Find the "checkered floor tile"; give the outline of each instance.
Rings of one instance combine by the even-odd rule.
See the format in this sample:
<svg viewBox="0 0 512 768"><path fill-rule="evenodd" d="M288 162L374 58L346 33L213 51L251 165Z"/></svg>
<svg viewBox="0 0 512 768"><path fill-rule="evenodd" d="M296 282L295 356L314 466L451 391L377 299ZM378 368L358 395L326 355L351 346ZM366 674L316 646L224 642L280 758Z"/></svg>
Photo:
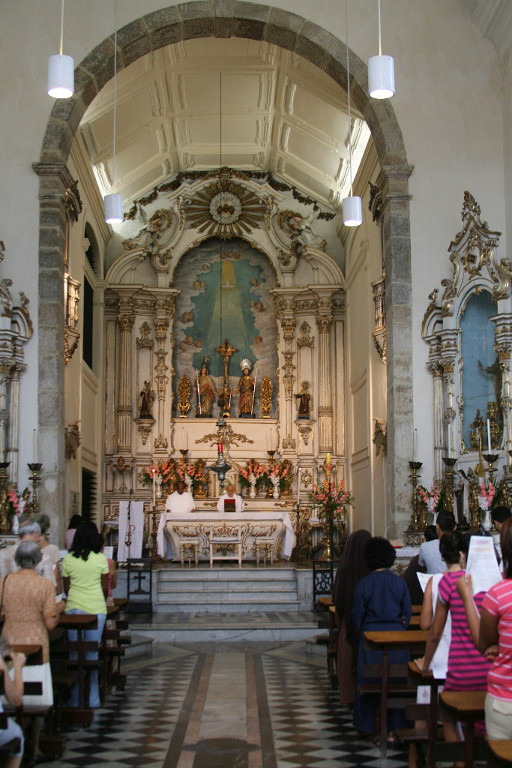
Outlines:
<svg viewBox="0 0 512 768"><path fill-rule="evenodd" d="M106 705L96 712L94 722L88 730L70 731L64 757L50 764L58 768L75 768L92 765L98 768L124 768L139 766L146 768L292 768L350 768L358 766L373 766L381 768L406 768L407 754L393 749L383 761L373 742L361 740L352 727L351 713L337 703L337 695L329 690L324 658L306 653L304 642L276 644L206 644L174 646L159 644L156 658L133 662L125 692L111 693ZM255 708L242 717L247 720L247 742L236 728L230 733L222 698L219 696L219 733L214 732L201 721L206 712L212 718L210 689L217 691L218 681L214 679L219 653L221 666L229 671L230 656L235 650L244 654L246 671L242 672L243 680L232 680L233 688L248 686L247 701L257 702ZM245 692L241 700L245 707Z"/></svg>

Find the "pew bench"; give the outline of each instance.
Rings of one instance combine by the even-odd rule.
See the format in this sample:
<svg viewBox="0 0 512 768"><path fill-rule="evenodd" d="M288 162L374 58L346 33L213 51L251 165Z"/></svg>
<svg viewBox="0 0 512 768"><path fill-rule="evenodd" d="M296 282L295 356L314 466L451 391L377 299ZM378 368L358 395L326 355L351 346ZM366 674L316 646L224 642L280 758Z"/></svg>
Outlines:
<svg viewBox="0 0 512 768"><path fill-rule="evenodd" d="M510 768L512 765L512 740L496 740L488 742L489 757L488 758L488 768Z"/></svg>

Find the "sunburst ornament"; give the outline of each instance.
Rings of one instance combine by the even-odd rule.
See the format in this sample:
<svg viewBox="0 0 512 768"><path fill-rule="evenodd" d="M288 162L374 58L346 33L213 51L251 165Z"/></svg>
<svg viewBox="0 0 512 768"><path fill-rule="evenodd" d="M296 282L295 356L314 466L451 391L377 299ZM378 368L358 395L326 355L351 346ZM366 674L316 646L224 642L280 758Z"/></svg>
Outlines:
<svg viewBox="0 0 512 768"><path fill-rule="evenodd" d="M199 232L225 240L249 234L259 223L265 219L266 206L264 201L260 200L252 191L226 177L230 170L224 168L220 178L201 190L186 208L186 215L188 223L193 227L198 228Z"/></svg>

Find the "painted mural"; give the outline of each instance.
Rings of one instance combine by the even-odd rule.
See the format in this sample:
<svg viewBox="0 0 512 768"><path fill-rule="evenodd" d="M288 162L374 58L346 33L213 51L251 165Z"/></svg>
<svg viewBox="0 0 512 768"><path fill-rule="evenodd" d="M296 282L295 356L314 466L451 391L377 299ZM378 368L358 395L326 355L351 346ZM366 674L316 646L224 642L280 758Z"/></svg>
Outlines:
<svg viewBox="0 0 512 768"><path fill-rule="evenodd" d="M270 292L276 285L275 273L267 257L244 241L237 239L228 242L212 238L188 252L182 259L174 274L174 286L180 290L176 303L174 365L177 383L183 375L189 376L193 387L192 405L195 409L197 378L205 357L217 391L221 392L224 378L224 360L217 350L227 340L236 350L230 358L228 372L230 389L234 390L238 387L242 360L249 360L252 366L251 374L256 381L255 416L259 417L257 393L263 377L269 376L274 385L273 412L274 416L277 387L277 363L276 326L273 297ZM237 414L237 398L235 394L233 414ZM213 415L218 416L218 409L214 409Z"/></svg>

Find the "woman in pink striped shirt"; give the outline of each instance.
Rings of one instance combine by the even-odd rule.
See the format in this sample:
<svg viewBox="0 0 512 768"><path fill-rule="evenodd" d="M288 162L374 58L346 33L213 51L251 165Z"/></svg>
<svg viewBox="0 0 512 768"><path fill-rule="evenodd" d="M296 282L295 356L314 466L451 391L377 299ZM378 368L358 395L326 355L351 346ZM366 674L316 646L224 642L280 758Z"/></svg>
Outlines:
<svg viewBox="0 0 512 768"><path fill-rule="evenodd" d="M483 600L480 616L473 601L470 577L460 580L457 588L464 601L474 643L485 657L492 661L487 680L487 693L485 709L487 736L489 740L512 739L512 517L503 523L500 538L505 578L489 589Z"/></svg>

